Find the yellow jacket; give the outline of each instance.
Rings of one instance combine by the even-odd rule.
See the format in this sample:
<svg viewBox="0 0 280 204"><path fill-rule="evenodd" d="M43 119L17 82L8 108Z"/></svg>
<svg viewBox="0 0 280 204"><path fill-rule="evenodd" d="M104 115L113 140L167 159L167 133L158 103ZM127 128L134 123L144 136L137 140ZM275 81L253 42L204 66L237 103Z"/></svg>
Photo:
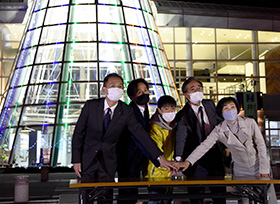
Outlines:
<svg viewBox="0 0 280 204"><path fill-rule="evenodd" d="M164 153L164 157L168 160L173 160L174 152L175 132L171 129L173 128L166 129L166 124L161 125L159 120L158 122L157 120L157 124L156 124L152 122L151 125L150 130L150 134L151 138L155 141L159 149ZM155 167L155 166L150 160L148 165L147 172L147 176L148 178L161 177L169 177L171 172L166 169L162 167Z"/></svg>

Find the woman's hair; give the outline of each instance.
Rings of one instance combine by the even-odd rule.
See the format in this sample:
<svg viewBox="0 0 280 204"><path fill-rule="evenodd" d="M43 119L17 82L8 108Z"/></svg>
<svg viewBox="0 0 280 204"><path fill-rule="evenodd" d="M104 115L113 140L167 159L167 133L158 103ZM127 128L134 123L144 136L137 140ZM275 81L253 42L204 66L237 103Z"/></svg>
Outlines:
<svg viewBox="0 0 280 204"><path fill-rule="evenodd" d="M236 98L230 97L225 97L223 98L218 102L216 110L218 116L222 118L223 118L222 111L224 106L230 102L233 102L235 105L237 109L237 113L241 112L240 111L239 105L238 104L236 100L234 99Z"/></svg>

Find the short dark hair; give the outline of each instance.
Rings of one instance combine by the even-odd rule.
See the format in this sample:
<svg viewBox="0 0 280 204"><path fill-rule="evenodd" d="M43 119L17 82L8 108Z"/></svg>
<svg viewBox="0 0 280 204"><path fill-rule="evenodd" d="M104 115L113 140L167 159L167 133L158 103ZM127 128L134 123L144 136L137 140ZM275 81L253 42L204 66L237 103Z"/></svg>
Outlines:
<svg viewBox="0 0 280 204"><path fill-rule="evenodd" d="M139 79L135 79L130 82L127 88L127 93L130 99L131 99L131 97L135 96L137 92L137 88L139 83L144 83L146 86L148 90L149 88L148 82L145 79L141 78L137 78Z"/></svg>
<svg viewBox="0 0 280 204"><path fill-rule="evenodd" d="M187 92L187 88L186 87L190 82L195 81L199 82L202 88L203 86L202 82L195 78L195 77L191 77L186 80L184 82L182 86L182 92L185 93Z"/></svg>
<svg viewBox="0 0 280 204"><path fill-rule="evenodd" d="M168 104L176 106L176 102L174 98L168 95L163 95L165 96L161 96L158 101L157 104L159 109L160 108L164 106L164 105Z"/></svg>
<svg viewBox="0 0 280 204"><path fill-rule="evenodd" d="M218 116L221 116L219 117L223 118L222 112L223 108L227 103L232 102L234 103L237 109L238 114L240 112L240 108L235 98L231 97L225 97L220 100L219 101L217 105L216 111Z"/></svg>
<svg viewBox="0 0 280 204"><path fill-rule="evenodd" d="M105 77L103 81L103 86L106 86L107 81L108 83L109 78L114 77L120 78L122 81L123 83L123 78L119 75L116 73L111 73L106 76Z"/></svg>

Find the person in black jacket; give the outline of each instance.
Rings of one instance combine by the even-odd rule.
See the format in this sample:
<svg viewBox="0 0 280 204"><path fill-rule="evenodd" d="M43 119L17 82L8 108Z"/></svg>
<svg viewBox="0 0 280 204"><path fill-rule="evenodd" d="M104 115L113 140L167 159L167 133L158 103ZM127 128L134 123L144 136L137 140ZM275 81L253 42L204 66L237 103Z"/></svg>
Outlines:
<svg viewBox="0 0 280 204"><path fill-rule="evenodd" d="M183 93L187 100L188 100L182 110L177 113L177 118L176 143L175 147L176 161L184 161L201 142L205 140L205 139L212 130L221 120L216 113L216 108L213 100L207 99L203 99L203 83L193 77L190 77L183 83L182 88ZM198 162L183 173L188 177L195 177L218 176L224 176L225 172L221 149L217 144L210 151L201 158ZM198 187L188 188L189 193L196 194L203 194L205 188ZM224 204L226 203L225 199L216 199L218 198L214 199L213 198L214 204ZM203 199L190 199L192 204L203 204ZM213 192L225 192L225 188L212 188L209 189Z"/></svg>
<svg viewBox="0 0 280 204"><path fill-rule="evenodd" d="M134 135L130 130L126 129L120 138L118 146L118 167L117 169L118 173L118 177L120 180L131 179L138 179L142 177L142 171L147 163L148 162L147 157L154 162L153 159L145 149L139 142ZM149 86L146 80L142 78L140 78L131 81L128 86L127 93L131 101L129 105L133 110L133 112L137 120L141 125L144 129L149 130L149 112L147 104L149 101ZM138 195L138 188L130 188L128 189L119 189L119 196L132 195ZM136 203L136 200L130 200L126 201L118 201L118 204L131 203Z"/></svg>

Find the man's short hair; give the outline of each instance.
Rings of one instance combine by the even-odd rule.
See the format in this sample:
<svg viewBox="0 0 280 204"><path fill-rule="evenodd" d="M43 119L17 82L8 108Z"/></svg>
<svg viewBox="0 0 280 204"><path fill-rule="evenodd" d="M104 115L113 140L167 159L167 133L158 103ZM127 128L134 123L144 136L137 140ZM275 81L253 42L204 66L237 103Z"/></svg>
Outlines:
<svg viewBox="0 0 280 204"><path fill-rule="evenodd" d="M130 82L127 88L127 93L130 99L131 99L131 97L135 96L137 92L138 84L140 83L144 83L149 91L149 86L146 80L142 78L137 78L139 79L135 79Z"/></svg>
<svg viewBox="0 0 280 204"><path fill-rule="evenodd" d="M168 104L171 105L175 106L176 108L176 102L174 98L168 95L163 95L165 96L161 96L158 101L157 103L158 107L158 108L162 108L163 106Z"/></svg>
<svg viewBox="0 0 280 204"><path fill-rule="evenodd" d="M108 83L109 78L114 77L120 78L122 81L123 83L123 78L119 75L116 73L112 73L108 74L104 79L103 82L103 86L107 87L106 86L107 81Z"/></svg>
<svg viewBox="0 0 280 204"><path fill-rule="evenodd" d="M190 82L195 81L199 82L202 88L203 86L202 82L195 78L195 77L191 77L186 80L184 82L182 86L182 92L185 93L187 92L187 88L186 87Z"/></svg>
<svg viewBox="0 0 280 204"><path fill-rule="evenodd" d="M234 99L236 98L230 97L225 97L220 100L219 101L217 105L216 111L218 116L221 116L219 117L223 118L222 112L223 108L227 103L232 102L234 103L237 109L237 113L241 112L240 111L240 108L236 100Z"/></svg>

